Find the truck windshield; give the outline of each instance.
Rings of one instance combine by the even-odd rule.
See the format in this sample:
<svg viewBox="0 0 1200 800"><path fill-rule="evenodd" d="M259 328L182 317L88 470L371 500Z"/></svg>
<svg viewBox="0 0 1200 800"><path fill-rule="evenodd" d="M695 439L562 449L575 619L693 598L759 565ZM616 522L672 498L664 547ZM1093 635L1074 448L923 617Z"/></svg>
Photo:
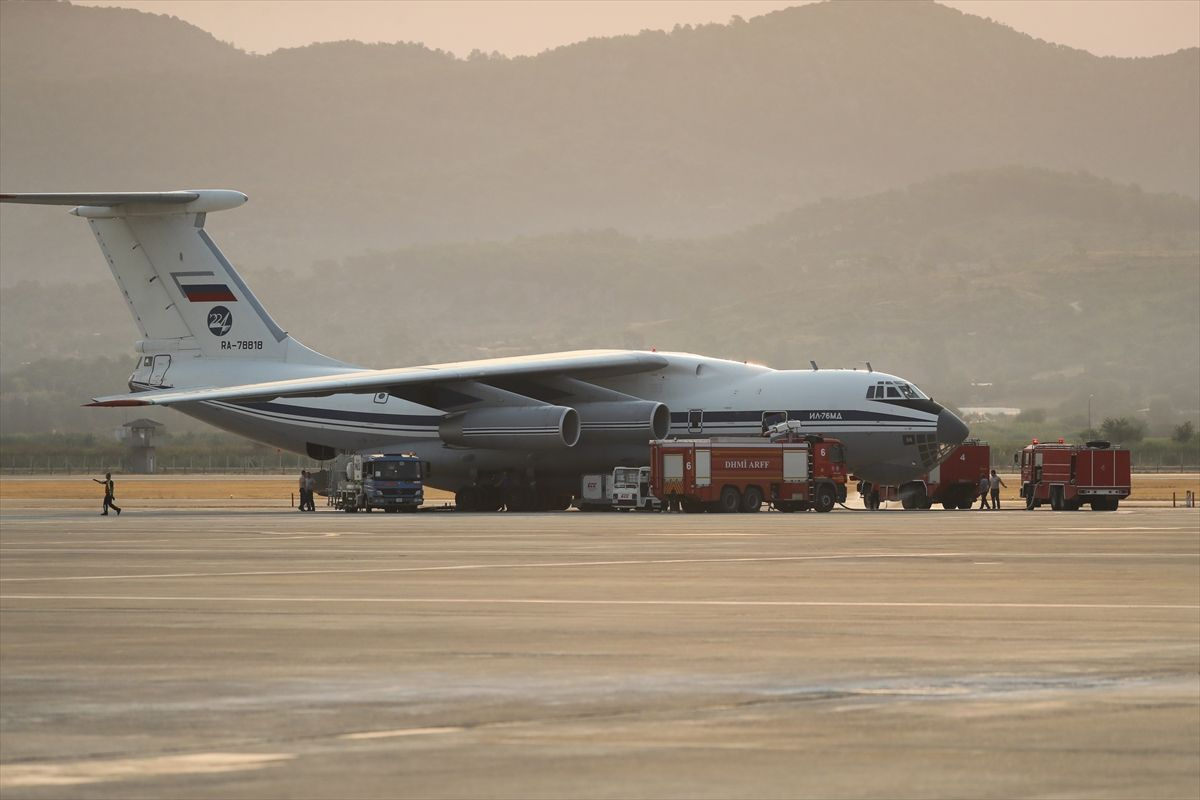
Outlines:
<svg viewBox="0 0 1200 800"><path fill-rule="evenodd" d="M828 451L828 459L830 463L838 464L844 462L844 448L840 445L830 445Z"/></svg>
<svg viewBox="0 0 1200 800"><path fill-rule="evenodd" d="M416 461L390 461L386 462L378 462L371 465L371 475L376 479L383 480L416 481L421 479L421 464Z"/></svg>
<svg viewBox="0 0 1200 800"><path fill-rule="evenodd" d="M638 486L639 480L639 468L618 468L614 470L613 481L614 487L630 488Z"/></svg>

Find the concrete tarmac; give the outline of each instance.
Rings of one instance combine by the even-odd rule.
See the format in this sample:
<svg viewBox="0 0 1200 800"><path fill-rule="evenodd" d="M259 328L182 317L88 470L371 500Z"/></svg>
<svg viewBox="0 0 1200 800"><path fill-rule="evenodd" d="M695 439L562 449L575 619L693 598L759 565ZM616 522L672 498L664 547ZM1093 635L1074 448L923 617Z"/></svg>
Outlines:
<svg viewBox="0 0 1200 800"><path fill-rule="evenodd" d="M1111 513L893 511L739 515L362 513L153 509L106 517L74 508L8 509L0 515L0 791L4 798L539 798L1014 797L1191 798L1200 797L1200 512L1139 507Z"/></svg>

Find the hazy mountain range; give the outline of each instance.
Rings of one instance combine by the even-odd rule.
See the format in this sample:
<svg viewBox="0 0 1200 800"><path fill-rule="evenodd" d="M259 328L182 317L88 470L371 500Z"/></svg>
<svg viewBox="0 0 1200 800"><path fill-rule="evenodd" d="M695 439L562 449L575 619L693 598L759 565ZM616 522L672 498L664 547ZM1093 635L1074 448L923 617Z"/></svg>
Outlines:
<svg viewBox="0 0 1200 800"><path fill-rule="evenodd" d="M1200 49L1145 59L1104 58L1031 38L1010 28L931 3L841 2L801 6L745 21L586 41L531 57L461 59L417 45L321 44L259 56L247 54L178 19L127 10L42 2L0 2L0 172L6 191L223 187L245 190L255 202L229 222L234 255L284 269L319 258L433 241L459 241L610 227L635 235L694 236L733 231L823 197L853 197L956 171L1017 164L1087 172L1153 190L1200 194ZM65 276L79 249L39 253L31 240L60 239L41 213L6 212L3 282L37 254L40 277Z"/></svg>
<svg viewBox="0 0 1200 800"><path fill-rule="evenodd" d="M209 217L208 229L283 326L316 349L372 367L582 347L656 347L759 361L781 367L862 363L906 375L953 405L1040 405L1063 415L1100 396L1106 414L1169 407L1177 418L1200 415L1200 49L1149 59L1097 58L934 4L853 2L799 7L748 21L588 41L530 58L456 58L418 45L330 44L253 57L173 18L56 3L0 2L0 189L7 191L229 187L249 193L248 206ZM121 391L136 331L84 223L56 209L0 207L0 429L107 427L111 418L77 406L91 394Z"/></svg>

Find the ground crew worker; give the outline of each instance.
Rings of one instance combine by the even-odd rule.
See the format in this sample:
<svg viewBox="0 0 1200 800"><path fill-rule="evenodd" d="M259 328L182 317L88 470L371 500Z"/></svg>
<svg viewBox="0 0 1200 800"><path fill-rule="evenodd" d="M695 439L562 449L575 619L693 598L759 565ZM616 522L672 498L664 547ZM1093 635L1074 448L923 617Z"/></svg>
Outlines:
<svg viewBox="0 0 1200 800"><path fill-rule="evenodd" d="M302 470L298 481L299 499L299 511L303 512L308 510L307 507L307 470Z"/></svg>
<svg viewBox="0 0 1200 800"><path fill-rule="evenodd" d="M307 510L311 512L315 512L314 496L315 494L315 478L312 473L305 471L305 487L307 499Z"/></svg>
<svg viewBox="0 0 1200 800"><path fill-rule="evenodd" d="M992 469L990 476L990 492L993 510L1000 510L999 490L1001 486L1007 487L1006 485L998 475L995 469Z"/></svg>
<svg viewBox="0 0 1200 800"><path fill-rule="evenodd" d="M990 487L990 482L989 478L986 474L980 477L979 488L981 503L979 510L987 510L990 508L988 500L988 495Z"/></svg>
<svg viewBox="0 0 1200 800"><path fill-rule="evenodd" d="M122 509L114 504L114 490L115 486L110 473L105 472L105 480L93 479L92 480L104 486L104 496L102 510L102 515L108 515L108 510L111 506L119 517Z"/></svg>

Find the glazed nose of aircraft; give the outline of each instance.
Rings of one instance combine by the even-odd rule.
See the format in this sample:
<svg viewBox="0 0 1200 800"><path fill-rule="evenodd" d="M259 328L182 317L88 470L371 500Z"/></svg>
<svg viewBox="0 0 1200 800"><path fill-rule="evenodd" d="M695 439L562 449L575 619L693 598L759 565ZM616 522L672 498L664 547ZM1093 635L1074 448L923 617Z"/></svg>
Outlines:
<svg viewBox="0 0 1200 800"><path fill-rule="evenodd" d="M940 445L956 446L962 443L968 436L969 428L958 416L948 409L943 407L938 414L936 439Z"/></svg>

